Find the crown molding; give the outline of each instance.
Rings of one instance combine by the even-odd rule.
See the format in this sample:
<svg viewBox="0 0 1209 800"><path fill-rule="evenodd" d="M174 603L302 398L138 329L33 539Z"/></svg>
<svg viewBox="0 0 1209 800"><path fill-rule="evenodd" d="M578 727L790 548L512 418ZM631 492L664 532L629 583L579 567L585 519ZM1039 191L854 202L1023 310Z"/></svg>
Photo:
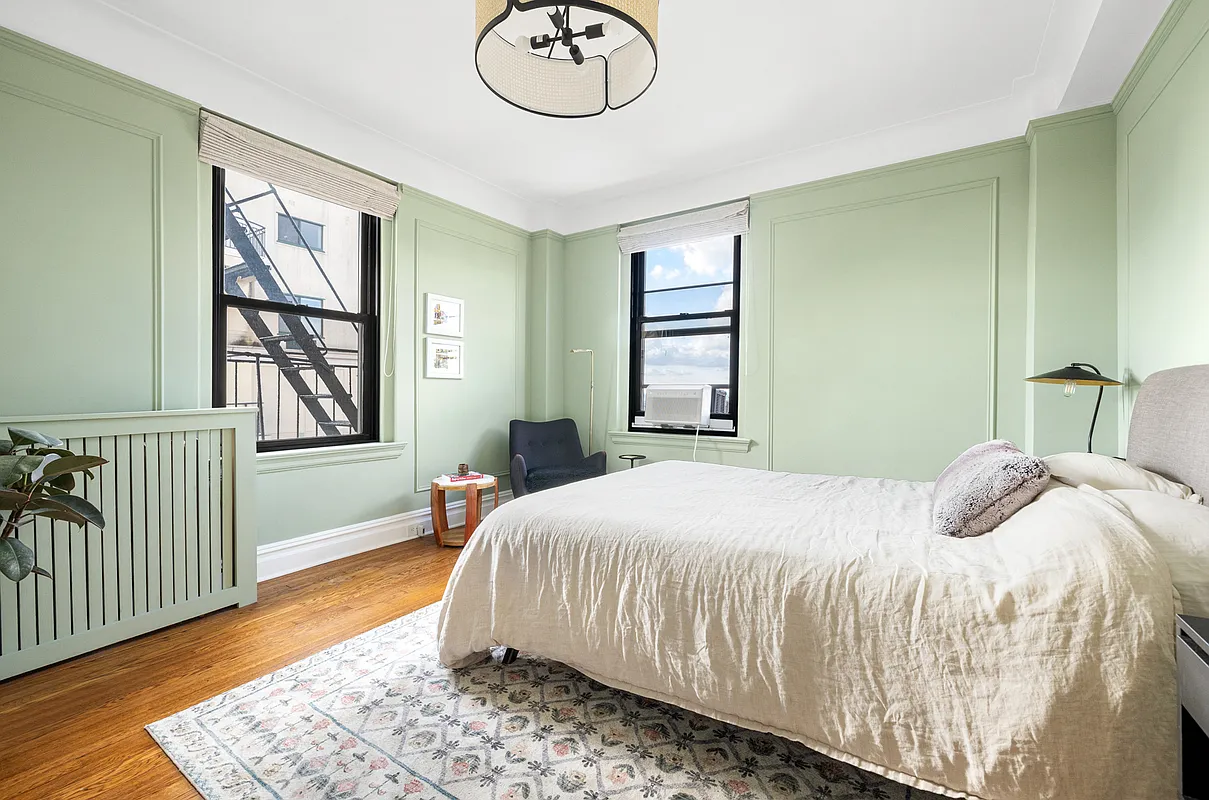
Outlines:
<svg viewBox="0 0 1209 800"><path fill-rule="evenodd" d="M1114 98L1111 105L1114 111L1119 114L1155 58L1165 44L1192 3L1192 0L1174 0L1145 46Z"/></svg>
<svg viewBox="0 0 1209 800"><path fill-rule="evenodd" d="M1025 137L1026 142L1031 145L1037 133L1043 130L1056 129L1081 124L1115 116L1115 112L1111 104L1097 106L1036 119L1030 121Z"/></svg>

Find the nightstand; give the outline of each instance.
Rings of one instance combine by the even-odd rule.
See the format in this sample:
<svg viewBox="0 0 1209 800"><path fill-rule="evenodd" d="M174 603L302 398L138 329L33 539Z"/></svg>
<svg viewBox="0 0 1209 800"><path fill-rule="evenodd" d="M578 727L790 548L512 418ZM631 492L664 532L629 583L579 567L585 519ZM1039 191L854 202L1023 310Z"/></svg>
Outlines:
<svg viewBox="0 0 1209 800"><path fill-rule="evenodd" d="M1177 657L1180 712L1180 756L1181 790L1184 797L1199 800L1209 800L1209 619L1181 616L1178 620Z"/></svg>

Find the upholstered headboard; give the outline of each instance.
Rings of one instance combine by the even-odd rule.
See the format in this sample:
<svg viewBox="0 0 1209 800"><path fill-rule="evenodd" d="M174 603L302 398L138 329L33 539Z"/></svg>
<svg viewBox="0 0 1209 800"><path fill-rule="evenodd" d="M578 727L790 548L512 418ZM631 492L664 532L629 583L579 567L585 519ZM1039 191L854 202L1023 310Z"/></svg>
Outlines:
<svg viewBox="0 0 1209 800"><path fill-rule="evenodd" d="M1190 486L1199 494L1209 494L1209 364L1171 369L1155 373L1146 379L1139 390L1132 413L1128 440L1127 461Z"/></svg>

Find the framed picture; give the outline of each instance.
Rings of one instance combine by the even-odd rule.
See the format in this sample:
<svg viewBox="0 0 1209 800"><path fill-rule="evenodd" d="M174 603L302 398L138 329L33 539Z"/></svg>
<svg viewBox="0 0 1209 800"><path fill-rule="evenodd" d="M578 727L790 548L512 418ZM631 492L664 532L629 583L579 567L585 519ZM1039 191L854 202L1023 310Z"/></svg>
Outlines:
<svg viewBox="0 0 1209 800"><path fill-rule="evenodd" d="M426 340L425 378L450 379L462 379L464 367L464 342L460 341L429 337Z"/></svg>
<svg viewBox="0 0 1209 800"><path fill-rule="evenodd" d="M425 296L425 333L434 335L456 337L460 338L464 336L464 301L460 299L427 292Z"/></svg>

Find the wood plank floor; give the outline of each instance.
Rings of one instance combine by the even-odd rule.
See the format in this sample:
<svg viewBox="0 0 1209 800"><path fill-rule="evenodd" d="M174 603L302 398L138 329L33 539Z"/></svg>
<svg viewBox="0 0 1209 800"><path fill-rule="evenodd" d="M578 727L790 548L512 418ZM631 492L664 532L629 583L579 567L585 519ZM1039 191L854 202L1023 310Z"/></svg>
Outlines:
<svg viewBox="0 0 1209 800"><path fill-rule="evenodd" d="M437 547L430 536L261 583L258 603L246 608L223 611L0 684L0 798L196 798L200 797L142 727L440 599L460 550Z"/></svg>

